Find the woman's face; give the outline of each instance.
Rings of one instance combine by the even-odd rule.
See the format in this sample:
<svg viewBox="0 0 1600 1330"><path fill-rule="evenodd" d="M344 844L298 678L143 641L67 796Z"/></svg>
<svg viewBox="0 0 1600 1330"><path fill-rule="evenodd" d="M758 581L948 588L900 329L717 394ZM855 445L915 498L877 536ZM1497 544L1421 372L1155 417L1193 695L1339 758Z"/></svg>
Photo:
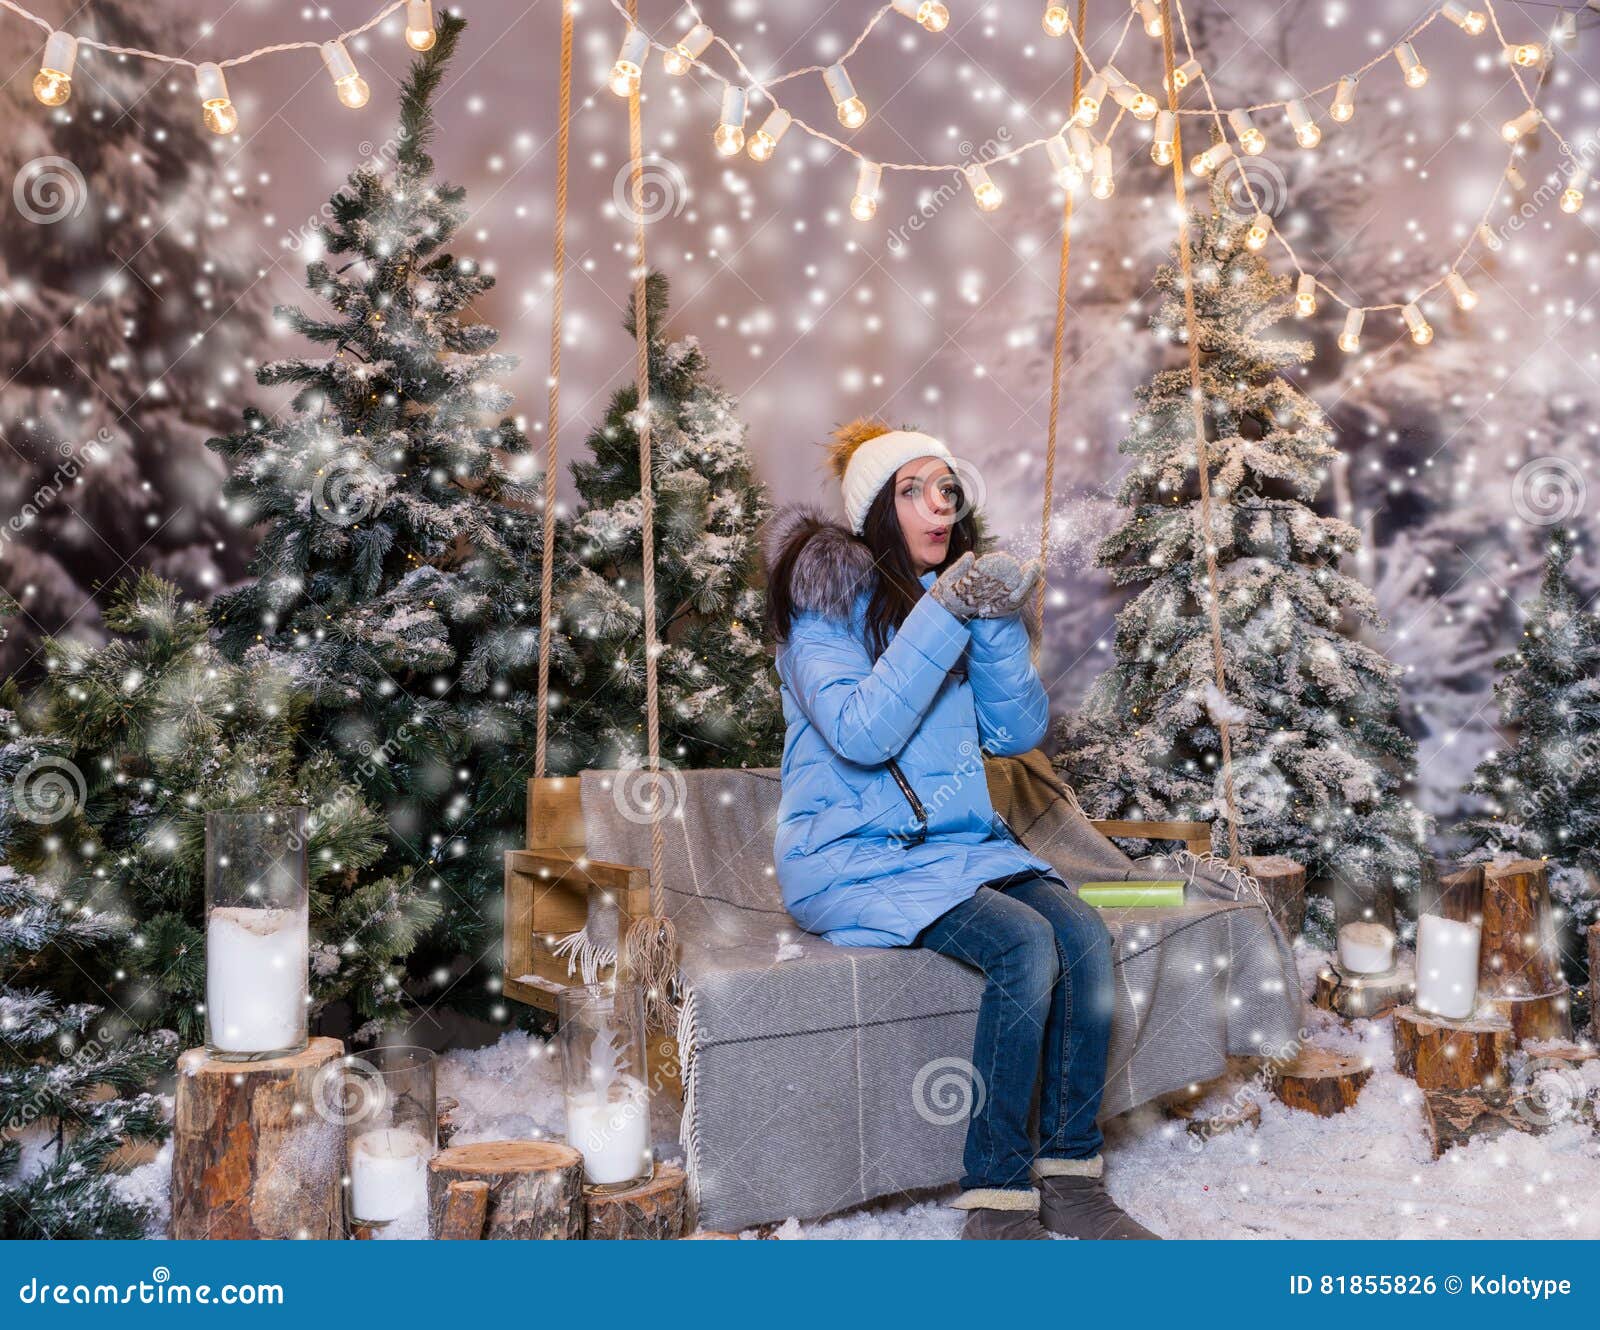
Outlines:
<svg viewBox="0 0 1600 1330"><path fill-rule="evenodd" d="M896 518L910 558L919 575L938 567L948 555L951 530L958 516L960 496L957 477L945 461L936 457L914 459L900 468L895 477Z"/></svg>

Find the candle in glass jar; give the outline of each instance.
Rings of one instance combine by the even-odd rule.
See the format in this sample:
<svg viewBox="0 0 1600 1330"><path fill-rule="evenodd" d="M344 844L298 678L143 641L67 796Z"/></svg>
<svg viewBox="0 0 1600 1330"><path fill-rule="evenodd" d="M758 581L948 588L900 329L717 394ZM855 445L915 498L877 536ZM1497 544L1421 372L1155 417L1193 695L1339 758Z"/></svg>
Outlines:
<svg viewBox="0 0 1600 1330"><path fill-rule="evenodd" d="M595 1095L575 1096L567 1100L567 1141L583 1155L585 1182L601 1186L630 1181L650 1172L650 1145L648 1098L645 1094L628 1094L618 1100Z"/></svg>
<svg viewBox="0 0 1600 1330"><path fill-rule="evenodd" d="M1480 924L1449 919L1424 913L1419 919L1416 960L1416 1006L1419 1010L1451 1019L1466 1019L1472 1015L1475 1007L1481 933Z"/></svg>
<svg viewBox="0 0 1600 1330"><path fill-rule="evenodd" d="M308 919L305 911L283 908L254 908L241 906L213 908L208 914L206 950L206 1002L212 1041L222 1051L242 1053L268 1053L296 1048L302 1041L309 947Z"/></svg>
<svg viewBox="0 0 1600 1330"><path fill-rule="evenodd" d="M370 1224L387 1223L424 1212L427 1206L427 1167L430 1150L428 1142L417 1132L406 1128L384 1128L367 1132L355 1138L350 1147L351 1216L357 1221Z"/></svg>
<svg viewBox="0 0 1600 1330"><path fill-rule="evenodd" d="M1395 934L1386 925L1369 921L1359 921L1346 924L1340 929L1338 939L1339 966L1350 974L1382 974L1394 969Z"/></svg>

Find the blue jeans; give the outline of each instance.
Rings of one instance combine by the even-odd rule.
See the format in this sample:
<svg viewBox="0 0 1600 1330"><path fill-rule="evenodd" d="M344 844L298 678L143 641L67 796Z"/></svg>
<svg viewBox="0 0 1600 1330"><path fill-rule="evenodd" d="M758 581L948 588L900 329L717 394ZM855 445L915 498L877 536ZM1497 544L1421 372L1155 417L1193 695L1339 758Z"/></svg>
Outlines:
<svg viewBox="0 0 1600 1330"><path fill-rule="evenodd" d="M1103 1139L1096 1122L1104 1086L1113 1000L1112 948L1109 934L1098 913L1053 878L1024 874L989 884L930 924L915 943L978 968L987 978L979 1010L973 1057L978 1078L964 1151L963 1189L1031 1187L1030 1167L1035 1158L1086 1159L1099 1153ZM1039 1148L1031 1148L1029 1119L1036 1087L1039 1093Z"/></svg>

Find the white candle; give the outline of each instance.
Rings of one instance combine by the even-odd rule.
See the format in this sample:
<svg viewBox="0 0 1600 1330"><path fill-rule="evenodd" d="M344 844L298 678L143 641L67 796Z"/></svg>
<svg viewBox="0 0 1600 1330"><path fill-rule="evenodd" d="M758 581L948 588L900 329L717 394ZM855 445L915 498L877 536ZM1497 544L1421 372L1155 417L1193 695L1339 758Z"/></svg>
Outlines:
<svg viewBox="0 0 1600 1330"><path fill-rule="evenodd" d="M614 1184L637 1178L648 1170L651 1155L648 1102L648 1095L640 1088L628 1091L622 1098L606 1099L596 1095L573 1096L567 1100L567 1141L583 1155L585 1181L598 1185Z"/></svg>
<svg viewBox="0 0 1600 1330"><path fill-rule="evenodd" d="M1419 920L1416 961L1416 1005L1419 1010L1452 1019L1466 1019L1472 1015L1475 1007L1481 933L1480 924L1452 920L1424 913Z"/></svg>
<svg viewBox="0 0 1600 1330"><path fill-rule="evenodd" d="M1383 974L1394 968L1395 934L1386 926L1376 922L1362 921L1346 924L1340 929L1338 939L1339 964L1346 972L1354 974Z"/></svg>
<svg viewBox="0 0 1600 1330"><path fill-rule="evenodd" d="M293 1049L302 1043L309 948L308 921L305 911L280 908L223 907L212 910L208 917L206 951L206 998L210 1033L215 1046L224 1052L259 1053Z"/></svg>
<svg viewBox="0 0 1600 1330"><path fill-rule="evenodd" d="M369 1223L385 1223L422 1213L427 1207L427 1164L430 1151L429 1144L421 1134L409 1128L385 1128L366 1132L353 1140L350 1151L351 1212L353 1219Z"/></svg>

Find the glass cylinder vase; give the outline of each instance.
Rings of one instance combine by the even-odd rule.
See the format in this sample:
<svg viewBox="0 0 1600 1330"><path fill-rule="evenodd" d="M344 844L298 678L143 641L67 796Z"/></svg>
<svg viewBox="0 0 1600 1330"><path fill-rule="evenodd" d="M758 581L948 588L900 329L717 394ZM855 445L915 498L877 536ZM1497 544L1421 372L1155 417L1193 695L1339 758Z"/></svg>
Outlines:
<svg viewBox="0 0 1600 1330"><path fill-rule="evenodd" d="M558 997L558 1036L562 1055L568 1142L583 1155L585 1183L590 1189L605 1192L625 1190L648 1180L653 1175L648 1082L646 1072L645 1006L643 989L628 983L607 983L567 988Z"/></svg>
<svg viewBox="0 0 1600 1330"><path fill-rule="evenodd" d="M426 1236L428 1209L427 1186L428 1162L437 1151L436 1054L426 1049L408 1046L389 1046L346 1057L343 1107L347 1141L348 1207L351 1223L373 1228L396 1224L417 1237Z"/></svg>
<svg viewBox="0 0 1600 1330"><path fill-rule="evenodd" d="M263 1060L297 1053L307 1046L309 919L305 807L207 813L206 824L206 1042L211 1055L223 1060Z"/></svg>

